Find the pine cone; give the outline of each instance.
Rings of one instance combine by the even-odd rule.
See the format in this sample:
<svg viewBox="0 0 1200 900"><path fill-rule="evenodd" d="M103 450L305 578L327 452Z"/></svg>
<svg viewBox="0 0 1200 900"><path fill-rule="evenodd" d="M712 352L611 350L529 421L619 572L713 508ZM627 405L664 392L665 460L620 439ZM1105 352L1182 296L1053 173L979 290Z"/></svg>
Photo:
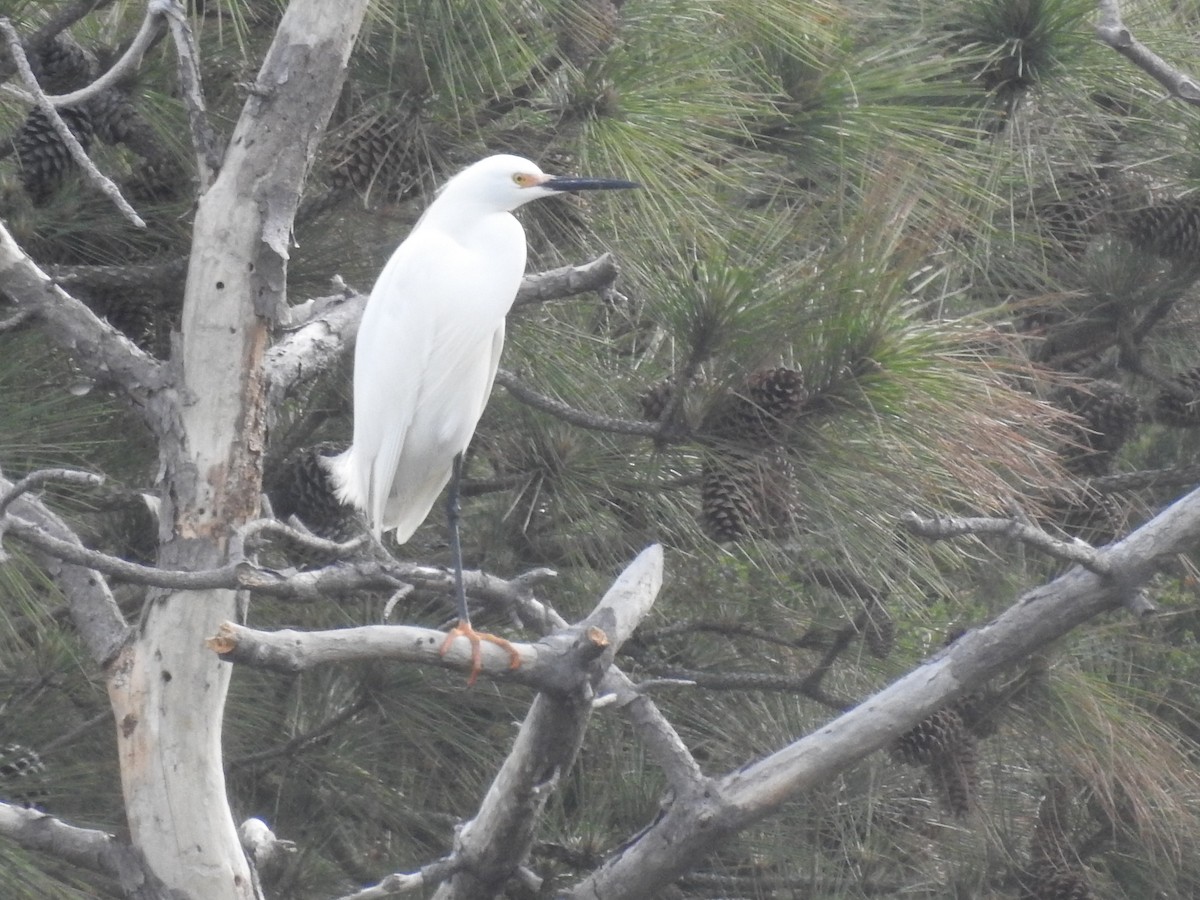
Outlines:
<svg viewBox="0 0 1200 900"><path fill-rule="evenodd" d="M1103 230L1107 211L1111 203L1110 190L1106 180L1111 171L1107 166L1084 172L1071 172L1060 178L1045 192L1048 196L1035 202L1038 221L1044 232L1070 253L1078 254L1084 250L1090 238Z"/></svg>
<svg viewBox="0 0 1200 900"><path fill-rule="evenodd" d="M772 425L786 421L801 410L808 396L801 369L777 367L757 371L747 378L747 396L760 416Z"/></svg>
<svg viewBox="0 0 1200 900"><path fill-rule="evenodd" d="M23 124L14 142L21 169L22 184L35 205L41 205L48 200L74 163L69 151L45 113L40 107L34 107ZM58 109L59 115L86 151L90 145L93 131L90 114L84 106Z"/></svg>
<svg viewBox="0 0 1200 900"><path fill-rule="evenodd" d="M719 438L744 443L778 440L796 414L802 410L809 396L800 369L778 367L759 370L746 377L743 391L727 395L706 421L705 430Z"/></svg>
<svg viewBox="0 0 1200 900"><path fill-rule="evenodd" d="M929 765L940 757L955 753L960 746L969 740L970 736L958 711L951 707L946 707L937 711L902 735L894 742L890 751L893 758L908 765Z"/></svg>
<svg viewBox="0 0 1200 900"><path fill-rule="evenodd" d="M417 183L414 135L418 125L416 115L389 112L376 114L373 118L358 123L353 132L344 138L331 166L333 185L339 189L351 188L363 194L378 192L388 200L399 200L415 189Z"/></svg>
<svg viewBox="0 0 1200 900"><path fill-rule="evenodd" d="M749 495L744 460L729 454L729 459L718 461L706 461L703 467L701 485L701 513L706 532L717 542L735 541L748 535L753 514L753 506Z"/></svg>
<svg viewBox="0 0 1200 900"><path fill-rule="evenodd" d="M978 747L976 739L968 731L960 741L946 752L935 756L927 765L935 791L944 808L958 818L965 818L972 810L978 789Z"/></svg>
<svg viewBox="0 0 1200 900"><path fill-rule="evenodd" d="M324 442L300 450L285 460L270 476L267 491L276 518L283 522L294 515L317 536L336 541L346 541L360 533L363 527L356 511L338 499L325 461L343 451L346 445Z"/></svg>
<svg viewBox="0 0 1200 900"><path fill-rule="evenodd" d="M40 85L45 92L52 95L68 93L86 86L96 78L97 67L94 58L67 33L62 32L43 42L29 60Z"/></svg>
<svg viewBox="0 0 1200 900"><path fill-rule="evenodd" d="M1156 422L1173 427L1186 428L1200 427L1200 366L1174 375L1171 380L1176 390L1163 389L1154 399L1152 414Z"/></svg>
<svg viewBox="0 0 1200 900"><path fill-rule="evenodd" d="M1126 223L1126 234L1138 248L1162 257L1193 262L1200 258L1200 196L1193 195L1149 206L1132 213Z"/></svg>
<svg viewBox="0 0 1200 900"><path fill-rule="evenodd" d="M706 462L702 473L701 492L702 517L706 532L715 540L723 542L751 536L773 536L793 531L799 516L794 487L795 475L793 463L785 448L776 446L759 453L744 455L727 450L719 459Z"/></svg>
<svg viewBox="0 0 1200 900"><path fill-rule="evenodd" d="M648 421L658 422L661 418L672 398L675 390L674 378L668 377L646 388L637 398L640 406L643 418Z"/></svg>
<svg viewBox="0 0 1200 900"><path fill-rule="evenodd" d="M1084 420L1085 428L1072 428L1071 445L1063 449L1064 462L1070 470L1089 475L1101 475L1109 472L1115 455L1135 432L1140 421L1140 402L1115 382L1098 380L1084 386L1072 386L1060 391L1056 399L1058 405Z"/></svg>

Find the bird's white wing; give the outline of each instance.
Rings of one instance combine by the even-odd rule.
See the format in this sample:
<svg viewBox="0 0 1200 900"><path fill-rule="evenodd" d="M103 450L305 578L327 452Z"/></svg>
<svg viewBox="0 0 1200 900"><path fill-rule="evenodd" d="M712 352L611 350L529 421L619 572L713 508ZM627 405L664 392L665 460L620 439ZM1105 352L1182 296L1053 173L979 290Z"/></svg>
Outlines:
<svg viewBox="0 0 1200 900"><path fill-rule="evenodd" d="M422 522L448 477L454 456L465 449L488 397L503 338L503 322L520 281L523 264L497 268L491 258L483 258L440 232L417 230L395 253L378 279L362 319L355 356L354 441L351 450L335 465L344 498L366 511L376 531L396 529L401 542Z"/></svg>

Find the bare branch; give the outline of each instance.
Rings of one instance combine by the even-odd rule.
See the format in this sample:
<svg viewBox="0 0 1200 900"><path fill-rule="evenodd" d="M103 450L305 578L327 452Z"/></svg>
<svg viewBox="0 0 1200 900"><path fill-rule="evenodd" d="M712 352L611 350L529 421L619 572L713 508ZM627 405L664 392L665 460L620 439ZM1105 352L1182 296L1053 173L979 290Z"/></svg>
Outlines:
<svg viewBox="0 0 1200 900"><path fill-rule="evenodd" d="M1099 39L1149 74L1174 96L1190 104L1200 105L1200 85L1191 77L1171 65L1135 38L1122 21L1118 0L1099 0L1098 5L1100 16L1095 30Z"/></svg>
<svg viewBox="0 0 1200 900"><path fill-rule="evenodd" d="M1193 465L1120 473L1090 478L1085 483L1086 489L1102 493L1112 493L1162 487L1170 487L1174 488L1194 485L1200 482L1200 466Z"/></svg>
<svg viewBox="0 0 1200 900"><path fill-rule="evenodd" d="M105 832L68 825L54 817L38 811L20 808L6 803L0 803L0 834L21 846L46 853L88 870L102 873L116 879L122 887L125 896L139 900L169 900L174 895L163 886L145 864L139 851Z"/></svg>
<svg viewBox="0 0 1200 900"><path fill-rule="evenodd" d="M814 677L816 670L807 676L793 676L759 672L718 672L686 669L681 667L652 664L645 664L645 671L660 678L711 690L791 693L808 697L823 706L836 711L845 711L855 704L849 699L829 695L820 686L821 676ZM828 669L821 669L819 674L823 674Z"/></svg>
<svg viewBox="0 0 1200 900"><path fill-rule="evenodd" d="M205 192L213 180L222 163L221 143L208 120L203 92L197 45L183 5L179 0L151 0L150 7L166 16L178 57L178 68L180 91L187 112L194 150L197 158L198 193Z"/></svg>
<svg viewBox="0 0 1200 900"><path fill-rule="evenodd" d="M76 363L84 374L101 384L114 384L122 390L148 426L157 433L170 428L176 419L172 400L165 396L173 383L167 367L140 349L122 333L97 317L87 306L56 285L18 245L4 224L0 221L0 281L21 312L29 312L43 321L53 342L75 354Z"/></svg>
<svg viewBox="0 0 1200 900"><path fill-rule="evenodd" d="M42 566L60 589L66 599L72 620L88 647L93 659L100 663L107 663L116 653L128 636L128 628L105 579L96 571L88 567L70 563L61 553L48 553L42 548L37 548ZM0 475L0 490L5 497L9 511L3 520L3 528L14 534L22 527L34 528L57 546L84 550L78 536L58 517L44 506L40 501Z"/></svg>
<svg viewBox="0 0 1200 900"><path fill-rule="evenodd" d="M375 900L418 891L425 887L439 884L449 877L453 869L453 863L448 859L443 859L422 867L418 872L409 874L396 873L389 875L375 885L349 895L345 895L337 900Z"/></svg>
<svg viewBox="0 0 1200 900"><path fill-rule="evenodd" d="M491 895L501 885L518 875L519 863L528 855L542 810L560 779L570 771L590 718L593 690L616 652L652 607L663 580L663 548L654 544L641 553L618 578L591 614L580 625L585 634L602 629L609 642L591 679L570 693L540 693L535 699L507 757L491 785L477 815L458 832L451 860L456 864L452 876L438 887L434 900Z"/></svg>
<svg viewBox="0 0 1200 900"><path fill-rule="evenodd" d="M147 11L139 30L121 58L102 75L90 84L71 93L59 95L43 95L45 101L55 107L71 107L84 102L111 88L140 66L143 57L162 33L161 0L153 0L148 5ZM37 102L37 96L13 89L9 92L16 94L28 102ZM14 61L19 69L21 64L14 55Z"/></svg>
<svg viewBox="0 0 1200 900"><path fill-rule="evenodd" d="M6 39L11 56L23 81L36 103L43 111L75 162L93 185L110 199L126 218L139 228L145 228L145 222L124 198L116 184L99 171L39 85L26 57L19 35L7 17L0 17L0 31Z"/></svg>
<svg viewBox="0 0 1200 900"><path fill-rule="evenodd" d="M934 540L939 540L971 534L978 535L998 535L1018 540L1061 560L1078 564L1100 575L1111 575L1098 551L1080 540L1066 541L1055 538L1034 525L1016 520L985 517L938 517L927 519L919 516L914 512L908 512L901 519L902 524L911 534Z"/></svg>
<svg viewBox="0 0 1200 900"><path fill-rule="evenodd" d="M512 373L500 368L495 376L495 383L502 385L520 401L562 420L586 429L656 438L661 438L662 427L657 423L640 420L631 420L591 413L576 409L563 402L539 393L525 385Z"/></svg>
<svg viewBox="0 0 1200 900"><path fill-rule="evenodd" d="M470 671L472 647L466 642L453 642L442 654L446 633L434 629L402 625L375 625L320 631L259 631L227 622L206 644L225 660L257 668L293 673L329 664L384 659ZM486 642L482 645L483 672L497 679L529 684L541 690L568 691L578 680L579 667L603 653L609 644L605 634L597 628L577 634L553 635L535 644L512 643L522 662L517 670L510 667L511 658L507 650Z"/></svg>
<svg viewBox="0 0 1200 900"><path fill-rule="evenodd" d="M22 309L0 320L0 334L6 333L19 330L31 321L33 317L32 311L28 309Z"/></svg>
<svg viewBox="0 0 1200 900"><path fill-rule="evenodd" d="M77 470L63 469L43 469L31 473L14 484L12 488L0 494L0 535L3 531L3 517L11 503L19 496L29 491L37 489L49 481L58 481L71 484L90 486L96 486L104 484L104 476Z"/></svg>
<svg viewBox="0 0 1200 900"><path fill-rule="evenodd" d="M256 519L238 528L230 542L229 555L232 560L240 561L246 558L245 546L260 535L279 537L283 538L305 550L343 558L352 556L370 542L370 537L366 533L347 542L337 542L321 538L274 519Z"/></svg>
<svg viewBox="0 0 1200 900"><path fill-rule="evenodd" d="M741 768L706 788L677 797L658 820L563 896L572 900L634 900L653 895L736 832L771 814L800 793L828 783L832 776L888 744L928 715L1099 614L1116 609L1168 560L1200 543L1200 489L1184 497L1123 540L1096 551L1107 577L1077 566L1046 585L1029 590L990 624L968 633L926 663L835 720L768 757Z"/></svg>
<svg viewBox="0 0 1200 900"><path fill-rule="evenodd" d="M705 780L698 764L672 725L645 692L644 685L636 685L615 663L608 667L600 683L599 692L614 698L617 706L621 708L652 756L663 770L668 782L681 796ZM535 569L507 584L513 589L510 600L518 610L523 621L534 624L543 634L571 627L554 608L536 599L532 593L532 586L538 580L556 575L551 569Z"/></svg>
<svg viewBox="0 0 1200 900"><path fill-rule="evenodd" d="M576 266L566 266L544 272L527 275L523 280L514 302L514 308L524 305L529 305L562 299L582 293L601 291L611 286L619 275L619 270L611 254L605 253L591 262Z"/></svg>

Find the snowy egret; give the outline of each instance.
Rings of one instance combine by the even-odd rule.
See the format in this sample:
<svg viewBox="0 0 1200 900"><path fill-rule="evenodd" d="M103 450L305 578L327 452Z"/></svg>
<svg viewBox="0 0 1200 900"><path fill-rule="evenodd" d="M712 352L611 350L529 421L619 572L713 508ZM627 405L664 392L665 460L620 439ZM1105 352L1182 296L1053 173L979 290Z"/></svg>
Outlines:
<svg viewBox="0 0 1200 900"><path fill-rule="evenodd" d="M394 531L397 542L404 544L424 520L448 480L447 508L459 619L441 647L442 654L459 635L467 638L472 648L471 684L481 668L481 639L508 649L514 669L521 658L507 641L472 629L463 585L459 519L459 487L462 459L491 393L505 334L505 318L515 298L527 261L524 229L511 212L527 202L563 192L633 188L635 183L615 179L551 176L526 159L508 154L483 159L454 176L444 187L388 261L371 292L358 332L353 381L353 439L351 448L327 462L341 500L364 511L377 539L386 531Z"/></svg>

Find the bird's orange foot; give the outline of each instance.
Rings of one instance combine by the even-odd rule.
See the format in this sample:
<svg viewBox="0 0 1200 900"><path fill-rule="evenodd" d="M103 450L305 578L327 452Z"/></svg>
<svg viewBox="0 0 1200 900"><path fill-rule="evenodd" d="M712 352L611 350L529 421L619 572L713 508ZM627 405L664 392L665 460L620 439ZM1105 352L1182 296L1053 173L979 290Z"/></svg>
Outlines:
<svg viewBox="0 0 1200 900"><path fill-rule="evenodd" d="M440 655L444 656L455 639L461 636L466 638L471 643L472 661L471 670L467 683L468 687L474 684L482 666L481 642L486 642L494 644L507 651L510 656L509 670L515 670L521 666L520 654L510 642L500 637L487 633L476 631L468 621L460 619L456 626L449 631L439 651Z"/></svg>

